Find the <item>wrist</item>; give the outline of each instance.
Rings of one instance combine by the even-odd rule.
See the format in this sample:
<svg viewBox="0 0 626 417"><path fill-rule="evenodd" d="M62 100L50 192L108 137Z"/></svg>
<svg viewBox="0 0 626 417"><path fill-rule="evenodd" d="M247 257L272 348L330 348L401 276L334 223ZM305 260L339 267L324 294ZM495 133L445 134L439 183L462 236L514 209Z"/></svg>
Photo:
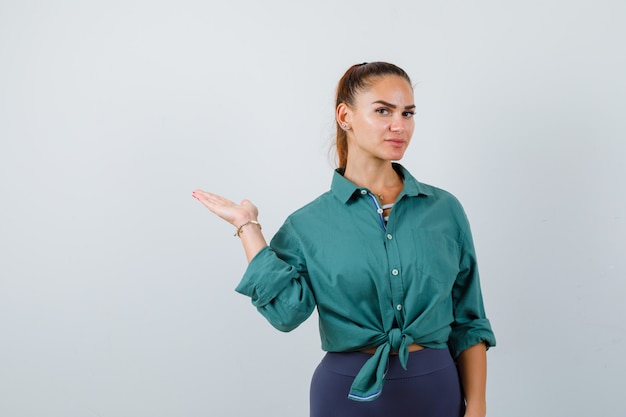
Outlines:
<svg viewBox="0 0 626 417"><path fill-rule="evenodd" d="M258 227L258 231L262 229L261 224L256 220L248 220L238 224L234 237L242 237L240 236L244 229L244 227Z"/></svg>
<svg viewBox="0 0 626 417"><path fill-rule="evenodd" d="M482 401L474 402L467 402L466 406L465 417L486 417L486 402Z"/></svg>
<svg viewBox="0 0 626 417"><path fill-rule="evenodd" d="M253 221L258 221L258 217L251 214L248 215L244 215L240 217L236 218L229 222L236 228L238 228L245 223Z"/></svg>

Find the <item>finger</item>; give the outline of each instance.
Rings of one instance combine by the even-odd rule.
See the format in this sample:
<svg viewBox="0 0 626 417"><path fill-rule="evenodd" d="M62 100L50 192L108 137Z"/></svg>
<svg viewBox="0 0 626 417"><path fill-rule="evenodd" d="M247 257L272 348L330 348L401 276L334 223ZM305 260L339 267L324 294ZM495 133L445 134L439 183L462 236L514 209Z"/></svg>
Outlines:
<svg viewBox="0 0 626 417"><path fill-rule="evenodd" d="M192 193L193 197L197 199L203 203L205 203L217 206L232 206L236 205L234 202L218 195L200 190L197 190Z"/></svg>

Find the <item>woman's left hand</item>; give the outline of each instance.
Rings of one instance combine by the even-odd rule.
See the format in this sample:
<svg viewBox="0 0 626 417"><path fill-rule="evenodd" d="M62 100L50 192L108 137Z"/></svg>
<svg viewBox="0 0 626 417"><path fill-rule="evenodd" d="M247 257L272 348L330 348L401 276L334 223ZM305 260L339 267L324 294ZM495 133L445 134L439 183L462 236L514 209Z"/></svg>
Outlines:
<svg viewBox="0 0 626 417"><path fill-rule="evenodd" d="M486 405L483 405L479 407L473 407L469 404L465 412L464 417L485 417L486 415Z"/></svg>

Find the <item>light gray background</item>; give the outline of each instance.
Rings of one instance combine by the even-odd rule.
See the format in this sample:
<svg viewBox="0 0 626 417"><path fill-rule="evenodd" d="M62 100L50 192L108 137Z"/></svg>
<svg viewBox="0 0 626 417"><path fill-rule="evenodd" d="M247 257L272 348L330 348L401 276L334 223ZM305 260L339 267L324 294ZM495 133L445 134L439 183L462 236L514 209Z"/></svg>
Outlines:
<svg viewBox="0 0 626 417"><path fill-rule="evenodd" d="M333 91L340 75L353 63L385 59L404 67L414 79L418 113L413 143L403 163L421 180L450 190L463 202L471 222L479 255L486 307L500 344L489 352L489 416L624 417L625 321L626 100L625 3L620 1L416 1L412 2L346 1L61 1L3 0L0 7L0 415L8 417L267 416L305 416L308 412L308 384L321 355L315 317L287 335L273 330L244 298L232 291L245 268L245 259L232 229L191 198L193 188L209 189L234 199L249 198L260 207L263 228L270 237L289 213L328 189L333 165L329 153L333 128Z"/></svg>

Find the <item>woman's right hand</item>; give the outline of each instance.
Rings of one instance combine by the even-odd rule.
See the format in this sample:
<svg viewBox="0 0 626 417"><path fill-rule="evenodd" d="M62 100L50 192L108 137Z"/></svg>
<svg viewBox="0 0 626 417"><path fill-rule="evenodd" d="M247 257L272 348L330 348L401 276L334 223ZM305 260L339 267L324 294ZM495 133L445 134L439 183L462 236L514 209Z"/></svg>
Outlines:
<svg viewBox="0 0 626 417"><path fill-rule="evenodd" d="M192 195L212 212L237 228L250 223L250 221L257 221L258 213L258 208L248 200L243 199L240 205L218 195L200 190L194 190ZM243 244L247 260L250 262L267 244L261 230L260 224L256 223L257 227L252 227L244 233L240 233L239 229L236 235L240 237Z"/></svg>
<svg viewBox="0 0 626 417"><path fill-rule="evenodd" d="M251 220L257 220L258 214L258 208L248 200L244 200L239 204L215 194L201 190L194 190L191 195L199 201L212 212L234 226L237 227Z"/></svg>

